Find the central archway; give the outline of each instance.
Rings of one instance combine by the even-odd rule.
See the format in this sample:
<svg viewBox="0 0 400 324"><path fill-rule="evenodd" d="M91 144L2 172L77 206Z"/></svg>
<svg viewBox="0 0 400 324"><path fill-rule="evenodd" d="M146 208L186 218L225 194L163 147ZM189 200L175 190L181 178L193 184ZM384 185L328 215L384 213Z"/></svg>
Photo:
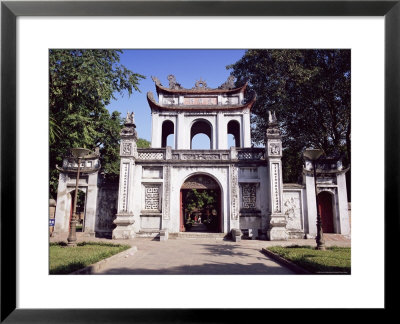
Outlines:
<svg viewBox="0 0 400 324"><path fill-rule="evenodd" d="M204 174L195 174L197 175L190 176L183 184L180 190L180 231L201 232L222 232L223 222L222 223L221 202L221 189L218 183L211 176Z"/></svg>

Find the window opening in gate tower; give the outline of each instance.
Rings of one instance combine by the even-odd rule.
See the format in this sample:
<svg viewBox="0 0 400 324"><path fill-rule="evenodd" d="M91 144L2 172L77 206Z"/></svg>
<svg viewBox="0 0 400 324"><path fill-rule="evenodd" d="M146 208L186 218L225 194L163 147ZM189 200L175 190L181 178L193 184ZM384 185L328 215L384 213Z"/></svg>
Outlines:
<svg viewBox="0 0 400 324"><path fill-rule="evenodd" d="M194 123L191 128L191 135L190 133L191 139L191 149L212 149L212 128L211 126L207 121L203 120L199 120Z"/></svg>
<svg viewBox="0 0 400 324"><path fill-rule="evenodd" d="M174 141L175 143L174 132L174 125L172 121L168 120L167 120L163 122L162 127L162 147L170 146L174 149L175 148Z"/></svg>
<svg viewBox="0 0 400 324"><path fill-rule="evenodd" d="M233 120L229 122L227 126L228 140L228 148L231 146L240 147L240 125L238 121L234 120ZM234 145L231 145L231 144L233 140Z"/></svg>

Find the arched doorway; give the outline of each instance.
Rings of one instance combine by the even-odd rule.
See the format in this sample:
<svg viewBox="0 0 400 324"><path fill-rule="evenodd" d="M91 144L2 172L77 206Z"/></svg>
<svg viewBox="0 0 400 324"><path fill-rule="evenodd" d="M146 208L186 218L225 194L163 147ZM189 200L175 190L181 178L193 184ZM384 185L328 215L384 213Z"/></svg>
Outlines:
<svg viewBox="0 0 400 324"><path fill-rule="evenodd" d="M321 219L323 233L334 233L333 214L333 207L332 194L326 191L325 191L318 193L318 207Z"/></svg>
<svg viewBox="0 0 400 324"><path fill-rule="evenodd" d="M221 189L217 182L210 176L203 174L199 174L189 177L183 184L180 191L180 231L201 232L222 232L222 228L221 197Z"/></svg>

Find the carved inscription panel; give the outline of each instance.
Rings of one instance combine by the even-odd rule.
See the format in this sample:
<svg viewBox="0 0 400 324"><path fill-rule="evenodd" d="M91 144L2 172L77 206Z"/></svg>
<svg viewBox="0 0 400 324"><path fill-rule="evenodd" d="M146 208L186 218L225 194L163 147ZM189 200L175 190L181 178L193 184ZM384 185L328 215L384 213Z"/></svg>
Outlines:
<svg viewBox="0 0 400 324"><path fill-rule="evenodd" d="M238 168L232 164L231 169L231 210L232 208L231 214L231 218L235 220L239 219L238 218L238 214L239 194L238 188L239 190L238 179Z"/></svg>
<svg viewBox="0 0 400 324"><path fill-rule="evenodd" d="M281 206L280 187L280 172L279 167L280 167L278 163L272 163L272 200L273 212L281 212Z"/></svg>
<svg viewBox="0 0 400 324"><path fill-rule="evenodd" d="M300 191L285 191L283 201L283 212L285 215L287 222L287 229L291 229L300 230L302 229L302 216L301 199L301 195Z"/></svg>
<svg viewBox="0 0 400 324"><path fill-rule="evenodd" d="M123 212L127 212L128 196L128 191L129 171L129 163L123 163L122 168L122 172L123 176L122 181L122 186L121 190L122 198L122 204L121 208Z"/></svg>
<svg viewBox="0 0 400 324"><path fill-rule="evenodd" d="M185 97L184 100L184 105L217 105L217 97Z"/></svg>
<svg viewBox="0 0 400 324"><path fill-rule="evenodd" d="M122 145L122 150L121 155L127 156L125 155L131 155L132 151L132 143L127 142L123 142Z"/></svg>

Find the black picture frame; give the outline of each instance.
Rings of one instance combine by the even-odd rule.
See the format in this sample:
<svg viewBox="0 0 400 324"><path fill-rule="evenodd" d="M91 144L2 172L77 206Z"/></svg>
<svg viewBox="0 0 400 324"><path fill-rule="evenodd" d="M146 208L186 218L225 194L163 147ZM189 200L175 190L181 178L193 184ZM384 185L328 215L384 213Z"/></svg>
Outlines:
<svg viewBox="0 0 400 324"><path fill-rule="evenodd" d="M18 16L385 16L385 157L385 207L385 310L393 309L395 300L393 292L398 282L394 267L389 266L390 256L397 256L392 239L399 236L399 161L400 149L399 145L400 117L399 111L400 97L400 0L394 1L146 1L99 1L1 1L1 242L1 323L133 323L161 322L188 323L236 321L243 310L237 309L216 309L211 314L203 310L183 309L178 310L160 309L16 309L16 190L16 166L17 162L16 149L16 21ZM253 308L251 318L259 318L265 316L266 310Z"/></svg>

